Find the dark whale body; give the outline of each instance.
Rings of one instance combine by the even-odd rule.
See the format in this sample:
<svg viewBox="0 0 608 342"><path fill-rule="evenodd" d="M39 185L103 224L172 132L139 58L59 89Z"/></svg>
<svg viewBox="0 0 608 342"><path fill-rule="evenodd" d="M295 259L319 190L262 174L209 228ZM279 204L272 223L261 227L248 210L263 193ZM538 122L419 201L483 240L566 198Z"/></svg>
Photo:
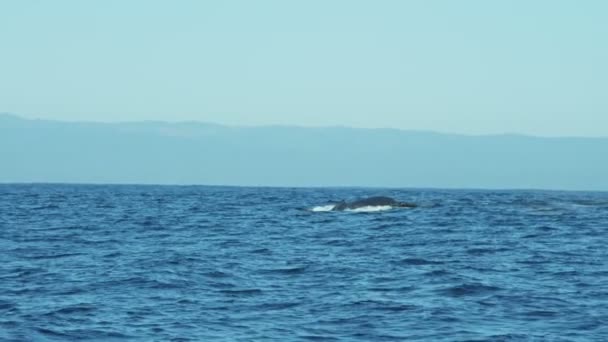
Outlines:
<svg viewBox="0 0 608 342"><path fill-rule="evenodd" d="M333 211L341 211L349 209L354 209L371 206L380 206L403 207L407 207L411 208L416 207L416 204L404 202L399 202L392 198L383 196L376 196L362 199L351 202L341 201L343 202L336 203L332 210Z"/></svg>

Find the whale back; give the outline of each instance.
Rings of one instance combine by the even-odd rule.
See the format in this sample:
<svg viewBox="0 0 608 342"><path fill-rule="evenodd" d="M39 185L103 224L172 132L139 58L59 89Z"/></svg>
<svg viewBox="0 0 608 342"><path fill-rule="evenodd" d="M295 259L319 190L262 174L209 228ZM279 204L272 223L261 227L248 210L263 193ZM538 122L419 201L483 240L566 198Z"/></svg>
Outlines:
<svg viewBox="0 0 608 342"><path fill-rule="evenodd" d="M333 208L330 210L335 211L343 211L349 209L356 209L366 207L377 207L381 206L400 207L408 207L412 208L417 206L414 203L400 202L390 197L382 196L375 196L362 199L351 202L342 201L335 203Z"/></svg>
<svg viewBox="0 0 608 342"><path fill-rule="evenodd" d="M377 196L375 197L371 197L355 201L350 203L348 207L352 209L357 208L369 206L393 206L398 205L398 202L392 198L383 196Z"/></svg>
<svg viewBox="0 0 608 342"><path fill-rule="evenodd" d="M332 210L337 211L341 211L349 208L349 204L345 201L343 200L337 203L336 203L332 209Z"/></svg>

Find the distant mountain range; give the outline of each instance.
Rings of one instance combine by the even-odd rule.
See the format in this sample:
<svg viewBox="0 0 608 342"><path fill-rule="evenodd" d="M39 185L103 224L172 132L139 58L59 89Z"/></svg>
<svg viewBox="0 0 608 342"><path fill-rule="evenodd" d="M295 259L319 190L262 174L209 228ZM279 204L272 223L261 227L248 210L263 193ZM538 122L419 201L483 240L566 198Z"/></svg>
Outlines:
<svg viewBox="0 0 608 342"><path fill-rule="evenodd" d="M557 189L572 190L608 190L608 138L547 138L513 135L472 136L386 129L365 129L340 127L312 128L281 126L241 127L193 122L173 123L155 122L104 123L33 120L0 113L0 182L42 182L97 183L245 185L258 186L355 186L388 187Z"/></svg>

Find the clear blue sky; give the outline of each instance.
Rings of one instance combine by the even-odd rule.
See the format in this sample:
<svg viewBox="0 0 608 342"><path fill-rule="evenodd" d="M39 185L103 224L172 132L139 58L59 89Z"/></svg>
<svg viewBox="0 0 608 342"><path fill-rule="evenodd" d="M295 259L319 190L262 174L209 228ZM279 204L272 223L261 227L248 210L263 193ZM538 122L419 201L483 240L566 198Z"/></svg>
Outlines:
<svg viewBox="0 0 608 342"><path fill-rule="evenodd" d="M31 117L72 120L117 121L142 120L193 120L246 125L284 124L326 126L388 127L474 134L513 133L548 135L608 136L608 1L537 0L480 1L381 1L326 0L286 1L168 1L105 1L22 0L0 2L0 111Z"/></svg>

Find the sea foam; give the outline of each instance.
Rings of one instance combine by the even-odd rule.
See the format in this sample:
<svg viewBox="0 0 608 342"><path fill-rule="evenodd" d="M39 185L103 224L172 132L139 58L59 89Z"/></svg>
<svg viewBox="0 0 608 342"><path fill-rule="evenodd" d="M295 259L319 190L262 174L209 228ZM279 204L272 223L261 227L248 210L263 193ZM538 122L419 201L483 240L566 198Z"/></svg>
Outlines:
<svg viewBox="0 0 608 342"><path fill-rule="evenodd" d="M311 211L316 212L325 212L330 211L336 206L332 204L329 205L319 206L318 206L311 208Z"/></svg>
<svg viewBox="0 0 608 342"><path fill-rule="evenodd" d="M344 211L355 212L375 212L389 210L393 208L392 206L388 205L384 205L382 206L366 206L353 209L347 209Z"/></svg>

